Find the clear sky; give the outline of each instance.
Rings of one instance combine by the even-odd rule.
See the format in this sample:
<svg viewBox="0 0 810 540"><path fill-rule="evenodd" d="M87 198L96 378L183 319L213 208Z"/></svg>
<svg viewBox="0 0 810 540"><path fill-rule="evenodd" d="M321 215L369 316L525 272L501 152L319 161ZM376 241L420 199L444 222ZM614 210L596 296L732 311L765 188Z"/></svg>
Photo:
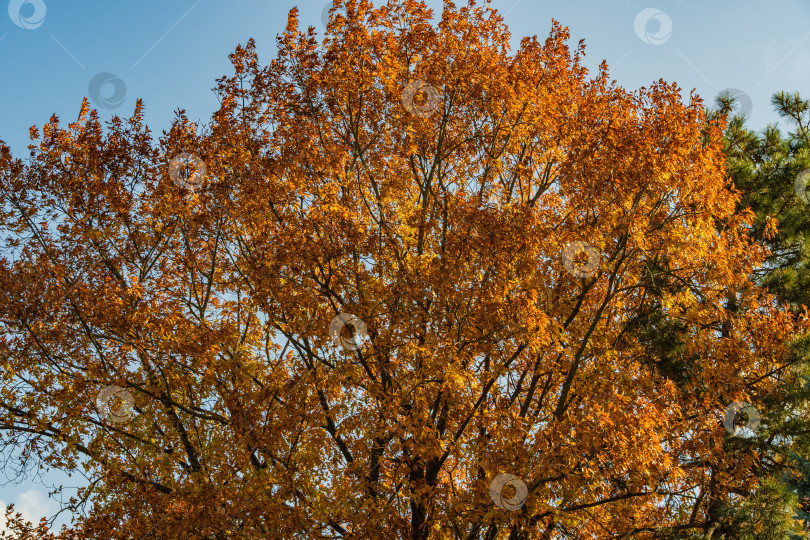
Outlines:
<svg viewBox="0 0 810 540"><path fill-rule="evenodd" d="M18 157L26 157L29 126L41 126L55 113L65 123L76 119L83 96L92 97L103 118L131 114L137 98L144 99L147 122L155 134L170 126L174 109L185 108L190 119L206 122L218 104L211 90L217 77L231 73L227 55L239 44L255 37L261 60L268 61L275 53L275 36L284 29L289 9L298 4L301 23L323 29L322 14L329 0L148 0L111 2L98 0L1 0L0 21L0 137ZM522 36L537 35L542 41L549 33L552 17L571 30L571 48L583 37L587 43L585 63L594 73L600 61L607 60L612 78L631 91L660 79L677 82L686 97L693 88L710 104L721 90L732 88L750 99L749 125L757 130L777 120L769 99L776 90L797 91L810 98L810 2L803 0L494 0L492 5L505 15L515 48ZM47 487L34 478L0 487L0 504L12 502L31 519L54 512L57 506L46 499ZM67 485L81 481L51 474L46 479ZM431 0L426 3L440 13L442 0Z"/></svg>

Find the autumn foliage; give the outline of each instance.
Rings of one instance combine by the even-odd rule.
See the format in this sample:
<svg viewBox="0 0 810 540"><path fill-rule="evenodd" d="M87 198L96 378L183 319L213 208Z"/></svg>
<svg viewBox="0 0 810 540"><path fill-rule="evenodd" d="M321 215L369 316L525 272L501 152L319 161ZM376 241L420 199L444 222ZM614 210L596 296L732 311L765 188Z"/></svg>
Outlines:
<svg viewBox="0 0 810 540"><path fill-rule="evenodd" d="M605 63L592 77L582 65L583 43L571 52L568 31L555 23L546 41L526 37L512 54L508 29L488 4L457 7L447 0L437 25L423 3L408 0L379 5L352 0L334 10L326 39L299 28L295 9L268 65L260 64L252 40L230 55L236 72L217 81L221 107L206 126L194 125L180 111L170 130L156 139L145 124L140 101L132 117L103 125L85 101L78 120L64 127L56 117L33 134L29 161L0 153L0 225L5 243L0 261L0 431L5 448L18 448L17 460L85 473L88 485L70 504L82 518L63 538L651 538L665 530L709 531L726 502L753 492L763 452L723 427L723 410L732 402L752 403L768 421L762 400L780 391L788 353L783 345L803 326L748 279L766 252L749 238L751 215L734 211L738 197L726 179L719 126L708 121L701 99L663 81L631 93L610 80ZM678 327L677 356L658 356L639 320L651 314ZM525 501L498 505L489 488L500 473L513 475L527 486ZM112 385L132 397L132 412L116 419L99 413L98 395ZM521 498L515 482L504 495L508 502Z"/></svg>

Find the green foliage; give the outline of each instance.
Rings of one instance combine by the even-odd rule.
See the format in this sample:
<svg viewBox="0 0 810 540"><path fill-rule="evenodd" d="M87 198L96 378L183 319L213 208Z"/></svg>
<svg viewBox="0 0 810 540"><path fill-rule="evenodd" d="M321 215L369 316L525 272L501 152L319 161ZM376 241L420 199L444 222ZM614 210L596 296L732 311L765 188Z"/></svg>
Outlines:
<svg viewBox="0 0 810 540"><path fill-rule="evenodd" d="M779 305L795 313L802 313L810 303L810 252L807 241L810 230L810 206L799 188L797 179L804 169L810 169L810 140L808 136L810 100L801 99L798 93L777 92L771 102L779 116L789 121L793 130L784 135L775 124L769 124L759 133L746 129L743 117L730 118L725 135L727 170L735 188L741 192L740 209L750 208L755 216L751 231L757 240L768 246L771 252L762 268L757 271L756 280L770 291ZM792 373L778 374L783 383L782 392L762 399L768 406L767 417L758 438L775 451L764 458L760 472L762 483L753 495L741 499L727 508L724 530L716 529L714 537L745 539L807 538L807 529L802 529L802 523L810 523L810 424L806 413L810 395L809 338L800 335L790 343ZM716 120L733 109L733 97L722 95L717 98L717 110L710 112ZM776 451L777 446L783 445L791 451Z"/></svg>
<svg viewBox="0 0 810 540"><path fill-rule="evenodd" d="M796 180L802 171L810 168L810 141L808 133L810 100L802 100L797 93L790 95L780 91L771 98L776 112L793 123L796 128L785 136L775 124L770 124L759 133L748 130L739 116L730 120L726 134L727 169L735 188L742 193L740 208L750 208L756 215L752 231L756 238L768 245L772 253L758 277L776 296L781 303L796 311L810 304L810 252L806 243L810 232L810 204L796 193ZM718 99L719 109L716 114L728 113L728 102L722 97ZM776 219L778 229L774 234L768 231L768 222Z"/></svg>

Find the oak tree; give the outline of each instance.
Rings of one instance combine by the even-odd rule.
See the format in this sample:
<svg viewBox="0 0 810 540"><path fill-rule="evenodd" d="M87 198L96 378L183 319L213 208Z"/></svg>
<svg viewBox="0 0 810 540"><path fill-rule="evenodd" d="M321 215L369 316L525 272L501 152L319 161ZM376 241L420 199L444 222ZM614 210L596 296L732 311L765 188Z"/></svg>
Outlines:
<svg viewBox="0 0 810 540"><path fill-rule="evenodd" d="M88 483L68 505L80 518L69 530L20 532L26 538L564 538L641 538L719 529L724 502L750 492L758 483L758 450L739 435L734 415L745 402L750 418L766 396L779 396L788 340L807 328L807 313L785 310L750 277L769 251L750 235L753 214L740 208L726 173L721 127L711 122L700 97L663 80L630 93L610 79L605 62L592 76L582 64L584 43L569 49L569 31L555 22L545 42L528 36L512 54L508 29L489 3L445 4L438 21L422 1L337 1L325 38L299 27L297 10L291 11L274 59L261 65L252 39L231 55L235 73L217 80L220 107L203 127L179 112L170 129L156 138L145 123L141 101L130 118L115 118L105 126L85 102L76 121L64 126L57 117L32 133L31 156L24 161L0 149L3 245L0 305L0 435L19 461L87 475ZM653 312L680 326L678 351L659 357L639 330L638 315Z"/></svg>

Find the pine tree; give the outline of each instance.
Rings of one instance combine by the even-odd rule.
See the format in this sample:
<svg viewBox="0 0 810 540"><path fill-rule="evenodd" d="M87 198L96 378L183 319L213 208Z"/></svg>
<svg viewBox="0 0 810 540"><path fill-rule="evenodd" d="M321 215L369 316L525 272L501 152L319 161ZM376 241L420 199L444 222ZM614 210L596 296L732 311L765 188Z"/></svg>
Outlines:
<svg viewBox="0 0 810 540"><path fill-rule="evenodd" d="M810 232L810 194L805 191L810 174L810 141L808 137L810 101L802 99L798 93L779 92L773 95L771 102L779 116L788 120L794 130L784 135L775 124L768 124L759 134L745 127L744 117L737 115L728 122L725 137L728 172L734 187L742 194L737 210L748 208L755 214L751 232L758 242L768 246L771 252L760 269L755 272L757 281L773 294L777 304L795 314L802 314L810 303L810 253L806 241ZM805 538L810 520L810 426L805 413L810 395L810 368L807 361L810 342L806 337L800 336L790 342L792 354L790 365L780 377L784 384L783 391L767 398L767 420L757 438L764 452L760 472L762 483L756 494L729 511L729 521L737 527L735 538ZM715 119L729 116L736 99L726 93L717 97L717 109L709 114ZM797 518L805 524L803 532L796 527Z"/></svg>

